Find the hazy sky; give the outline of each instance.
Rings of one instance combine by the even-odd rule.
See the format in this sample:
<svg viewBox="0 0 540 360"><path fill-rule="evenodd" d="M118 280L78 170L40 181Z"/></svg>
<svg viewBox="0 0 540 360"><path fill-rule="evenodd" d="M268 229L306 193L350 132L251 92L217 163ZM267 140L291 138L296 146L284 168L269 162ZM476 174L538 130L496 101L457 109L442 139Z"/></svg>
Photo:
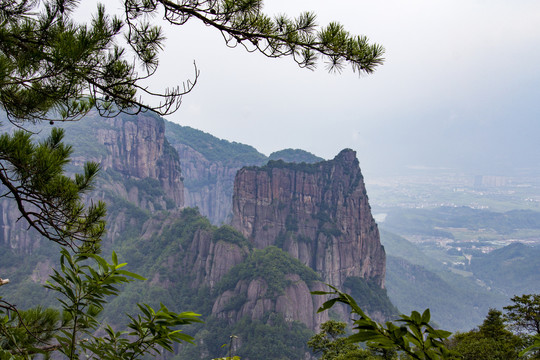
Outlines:
<svg viewBox="0 0 540 360"><path fill-rule="evenodd" d="M365 35L386 48L386 63L372 75L359 77L348 68L340 75L327 73L322 63L315 72L298 68L292 59L266 59L263 55L246 53L242 48L228 49L218 32L195 22L179 27L166 28L168 36L159 75L153 79L154 87L173 85L192 75L194 60L202 74L196 89L184 98L182 108L166 119L203 130L219 137L252 145L265 154L285 148L301 148L325 158L333 158L341 149L349 147L357 151L364 174L416 166L462 168L479 174L505 171L510 166L518 167L526 165L538 168L540 159L538 140L540 129L540 1L454 0L365 1L361 0L266 0L267 14L285 13L294 17L304 10L315 11L320 25L339 20L353 34Z"/></svg>

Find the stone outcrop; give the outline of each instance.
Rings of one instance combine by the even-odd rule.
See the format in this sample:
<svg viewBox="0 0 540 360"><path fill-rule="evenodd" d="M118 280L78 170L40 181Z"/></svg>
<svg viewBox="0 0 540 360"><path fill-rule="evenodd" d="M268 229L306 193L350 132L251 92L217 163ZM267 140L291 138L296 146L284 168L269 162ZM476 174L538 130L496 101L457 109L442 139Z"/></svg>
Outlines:
<svg viewBox="0 0 540 360"><path fill-rule="evenodd" d="M309 328L315 330L324 322L328 320L328 312L317 313L317 310L327 298L320 296L312 296L310 292L328 290L321 282L314 282L311 288L302 280L298 274L289 274L285 276L289 284L282 293L276 297L267 295L268 285L264 279L258 278L250 281L240 280L234 289L227 290L216 299L211 313L218 318L225 319L230 323L234 323L245 317L260 321L266 313L276 312L282 314L286 321L298 321L303 323Z"/></svg>
<svg viewBox="0 0 540 360"><path fill-rule="evenodd" d="M75 152L67 169L68 173L79 172L83 163L93 160L101 165L101 172L96 182L95 191L87 196L93 200L104 200L108 206L106 241L113 240L128 230L142 226L139 219L133 218L133 212L126 211L126 207L136 207L145 211L153 212L164 209L170 210L184 208L184 192L178 156L175 150L166 140L164 120L154 114L142 113L136 116L120 115L114 118L103 118L93 111L79 122L62 124L66 129L65 143L73 144ZM24 218L18 221L20 214L11 200L3 199L0 203L0 242L21 253L30 253L40 246L40 238L35 231L29 230ZM51 131L42 124L35 132L46 135Z"/></svg>
<svg viewBox="0 0 540 360"><path fill-rule="evenodd" d="M214 239L212 233L200 230L195 234L194 238L189 247L185 251L182 267L191 272L193 280L191 286L193 287L208 286L212 289L232 267L242 262L248 255L250 249L219 239Z"/></svg>
<svg viewBox="0 0 540 360"><path fill-rule="evenodd" d="M112 170L122 174L124 178L120 183L113 185L114 190L122 195L131 202L144 209L156 210L156 205L162 209L174 207L179 208L184 207L184 192L178 155L165 138L165 131L164 120L152 114L140 114L136 116L120 116L108 119L104 118L99 120L103 124L95 130L96 141L106 147L106 154L96 159L101 165L103 171ZM161 191L153 193L159 186Z"/></svg>
<svg viewBox="0 0 540 360"><path fill-rule="evenodd" d="M20 218L21 216L16 204L14 200L5 198L0 201L0 245L1 245L14 250L19 253L30 253L39 247L41 242L41 238L36 230L29 229L26 221Z"/></svg>
<svg viewBox="0 0 540 360"><path fill-rule="evenodd" d="M254 148L247 145L220 139L196 129L166 121L165 123L167 140L178 151L184 179L185 197L185 205L191 207L198 207L201 213L209 219L212 223L217 225L230 222L232 218L232 201L234 181L237 171L245 166L265 164L270 159L275 160L282 159L292 162L304 162L311 163L324 160L314 155L301 149L287 149L272 153L268 158Z"/></svg>
<svg viewBox="0 0 540 360"><path fill-rule="evenodd" d="M191 207L198 207L202 214L206 216L212 223L217 224L225 223L229 222L231 218L232 198L234 179L237 171L246 164L240 161L233 161L225 162L217 160L209 160L202 154L188 145L174 142L173 146L178 152L183 175L185 182L185 205Z"/></svg>
<svg viewBox="0 0 540 360"><path fill-rule="evenodd" d="M281 161L269 162L265 167L247 167L240 170L235 179L233 203L233 218L232 225L246 236L255 247L262 248L272 245L280 247L320 274L324 282L341 287L347 278L353 276L363 278L384 287L385 269L385 252L380 242L378 228L372 216L364 183L355 151L344 150L332 160L311 164L289 164Z"/></svg>

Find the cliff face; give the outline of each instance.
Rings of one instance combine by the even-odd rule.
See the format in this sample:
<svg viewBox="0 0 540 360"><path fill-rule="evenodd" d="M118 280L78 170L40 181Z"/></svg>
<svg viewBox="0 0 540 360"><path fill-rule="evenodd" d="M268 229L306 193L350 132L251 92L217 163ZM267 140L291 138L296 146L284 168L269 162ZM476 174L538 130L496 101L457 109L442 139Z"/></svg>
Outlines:
<svg viewBox="0 0 540 360"><path fill-rule="evenodd" d="M133 217L135 207L139 213L152 212L163 209L175 209L184 207L184 192L178 155L172 146L166 141L164 120L151 114L140 114L136 116L121 115L115 118L101 118L95 113L91 113L79 122L60 124L66 129L65 143L73 145L75 151L67 172L80 171L80 165L88 161L98 162L102 169L96 182L95 191L88 196L93 200L102 199L108 204L108 211L106 240L113 240L128 230L142 226L141 219ZM12 201L4 198L0 203L0 242L19 252L28 253L40 246L40 238L35 231L28 230L25 220L16 221L21 216ZM49 126L43 124L36 129L29 129L47 136L50 132Z"/></svg>
<svg viewBox="0 0 540 360"><path fill-rule="evenodd" d="M120 187L116 186L114 190L119 191L131 202L144 209L155 210L157 203L160 208L183 207L184 203L184 192L178 156L166 140L164 120L152 115L140 114L136 116L121 116L109 119L100 119L103 125L96 129L95 135L98 143L106 147L106 153L95 160L101 164L103 171L113 170L133 181L123 181ZM151 193L152 200L140 194L141 190ZM136 182L146 180L146 189L141 189L141 184ZM159 194L154 192L157 184L162 190Z"/></svg>
<svg viewBox="0 0 540 360"><path fill-rule="evenodd" d="M185 205L191 207L198 207L203 215L208 217L212 223L217 224L228 222L231 218L232 198L234 179L236 173L245 163L237 161L224 162L215 160L209 160L202 154L188 145L178 143L173 144L179 155L183 176L185 180Z"/></svg>
<svg viewBox="0 0 540 360"><path fill-rule="evenodd" d="M324 160L308 152L298 149L287 149L273 153L268 158L251 146L221 139L192 128L165 121L166 135L169 142L178 151L184 179L185 195L185 205L189 207L198 207L202 214L210 219L213 224L230 223L232 216L232 201L234 181L237 171L244 166L257 165L262 165L270 159L274 160L281 159L292 162L304 162L311 163Z"/></svg>
<svg viewBox="0 0 540 360"><path fill-rule="evenodd" d="M24 219L20 219L20 213L15 202L11 199L4 199L0 203L0 245L1 245L14 250L19 253L30 253L39 247L41 242L41 238L37 232L32 229L28 229L28 225Z"/></svg>
<svg viewBox="0 0 540 360"><path fill-rule="evenodd" d="M194 288L202 286L207 286L212 290L215 286L232 267L242 262L247 256L249 252L248 248L219 239L213 239L212 233L208 231L197 231L192 242L186 250L182 265L182 268L190 271L193 279L191 286Z"/></svg>
<svg viewBox="0 0 540 360"><path fill-rule="evenodd" d="M351 150L344 150L332 160L311 164L289 164L282 162L271 162L263 168L250 167L241 169L236 176L234 189L232 225L245 235L258 249L272 245L280 247L320 274L324 281L340 288L348 277L360 277L384 287L385 269L385 252L380 243L378 228L372 216L356 153Z"/></svg>
<svg viewBox="0 0 540 360"><path fill-rule="evenodd" d="M327 287L320 282L316 282L310 286L303 281L298 274L286 274L285 279L289 284L278 297L268 297L268 283L263 279L259 278L248 281L240 280L236 285L234 289L228 290L221 294L214 303L211 314L230 323L235 323L246 317L255 320L261 320L265 314L276 312L282 314L286 321L299 321L315 332L321 324L329 319L328 312L317 313L317 309L328 299L321 296L312 296L310 291L328 291ZM241 304L237 303L241 298Z"/></svg>
<svg viewBox="0 0 540 360"><path fill-rule="evenodd" d="M249 165L261 165L267 160L266 156L260 153L254 148L248 145L232 142L215 137L210 134L188 127L165 121L166 137L170 143L178 152L184 179L186 206L199 208L200 212L214 224L230 223L231 216L233 186L236 173L241 167Z"/></svg>

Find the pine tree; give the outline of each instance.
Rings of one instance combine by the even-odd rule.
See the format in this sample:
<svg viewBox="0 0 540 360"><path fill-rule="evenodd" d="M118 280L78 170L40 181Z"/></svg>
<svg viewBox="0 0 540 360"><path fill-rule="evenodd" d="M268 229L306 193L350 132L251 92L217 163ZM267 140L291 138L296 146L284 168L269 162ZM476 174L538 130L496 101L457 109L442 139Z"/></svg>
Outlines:
<svg viewBox="0 0 540 360"><path fill-rule="evenodd" d="M372 73L383 61L384 50L380 45L370 44L365 36L352 36L338 23L331 23L323 28L317 27L315 14L306 12L293 19L283 15L272 18L264 14L262 0L207 0L203 1L135 0L124 0L124 19L108 15L103 5L99 5L90 24L78 24L71 18L79 0L0 0L0 104L12 122L44 120L77 120L94 107L103 115L113 116L119 112L135 112L150 109L162 115L168 114L178 109L182 95L190 92L197 81L199 74L195 66L194 78L185 82L183 86L159 91L148 89L141 81L153 75L159 64L158 57L164 38L161 28L148 20L153 16L163 14L165 21L179 26L189 21L198 21L221 32L228 46L243 46L249 51L256 51L273 58L290 56L302 67L313 69L319 57L327 61L329 70L340 71L348 62L357 73ZM157 101L153 107L141 101L141 95L147 95ZM127 46L120 46L122 37L127 38Z"/></svg>
<svg viewBox="0 0 540 360"><path fill-rule="evenodd" d="M301 67L314 68L319 57L327 61L329 71L340 71L347 62L357 73L370 73L383 62L384 49L378 45L371 45L365 37L351 35L337 22L322 28L316 27L314 14L305 13L294 19L284 16L271 18L263 13L261 0L124 0L124 18L108 15L104 6L99 4L90 24L75 23L72 16L80 0L0 0L0 109L6 112L8 120L23 130L0 136L0 196L13 199L23 220L43 237L62 246L60 270L55 271L47 285L49 289L58 293L62 312L39 308L22 312L0 296L0 359L29 359L40 353L47 357L53 352L64 354L68 358L133 359L165 349L171 350L174 343L191 340L190 336L181 333L177 327L198 321L197 315L189 312L177 314L164 307L155 310L144 304L139 305L140 314L131 316L127 331L118 331L103 325L104 336L95 336L99 323L96 319L106 302L106 296L117 296L120 284L142 277L124 270L114 254L110 263L98 255L100 242L105 226L105 206L101 202L85 204L81 197L90 190L99 168L95 163L86 164L83 173L68 178L64 171L72 149L62 142L63 132L55 128L44 142L36 143L24 129L25 122L78 120L94 107L104 116L151 110L163 115L177 111L182 96L191 91L200 76L196 67L194 77L179 87L158 92L147 88L142 82L155 73L164 37L161 28L148 20L152 15L163 14L165 21L180 26L191 20L200 21L222 33L228 46L242 45L249 51L256 51L273 58L291 56ZM151 105L141 100L142 95L148 95L157 102ZM10 282L0 278L0 287ZM128 45L119 45L124 37Z"/></svg>

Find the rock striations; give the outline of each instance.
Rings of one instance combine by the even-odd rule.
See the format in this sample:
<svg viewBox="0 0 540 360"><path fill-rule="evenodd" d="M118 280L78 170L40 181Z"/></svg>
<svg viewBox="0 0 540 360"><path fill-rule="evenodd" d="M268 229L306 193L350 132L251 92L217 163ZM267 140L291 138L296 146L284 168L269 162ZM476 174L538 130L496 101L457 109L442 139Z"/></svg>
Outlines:
<svg viewBox="0 0 540 360"><path fill-rule="evenodd" d="M173 144L179 155L182 168L183 175L185 179L185 190L186 206L197 207L200 209L201 213L208 217L212 223L217 224L224 223L230 221L231 203L234 178L236 173L241 167L247 165L243 162L237 161L231 161L227 163L215 160L209 160L205 156L188 145L182 144Z"/></svg>
<svg viewBox="0 0 540 360"><path fill-rule="evenodd" d="M184 190L181 178L180 165L177 153L169 144L165 137L165 128L163 119L153 115L140 114L136 117L130 116L120 116L108 119L101 119L104 124L97 128L95 134L97 142L106 146L106 154L97 160L101 165L102 169L106 171L110 169L120 173L125 177L138 181L148 179L157 180L157 185L163 189L162 209L166 207L165 198L174 203L174 207L181 208L184 204ZM146 201L138 194L140 186L125 186L125 195L132 202L143 208L154 210L156 202L155 196L151 201Z"/></svg>
<svg viewBox="0 0 540 360"><path fill-rule="evenodd" d="M188 127L165 121L166 138L178 153L184 179L185 197L185 205L189 207L198 207L202 214L206 216L214 224L229 223L231 218L232 198L234 179L237 171L244 166L253 165L261 165L267 161L266 157L251 146L219 139L207 133Z"/></svg>
<svg viewBox="0 0 540 360"><path fill-rule="evenodd" d="M264 163L268 158L249 146L220 140L186 127L172 126L167 134L164 120L150 113L105 119L93 112L78 124L65 124L67 142L75 145L74 162L69 171L76 171L84 161L97 161L103 170L91 198L104 200L108 207L106 246L120 249L134 272L142 272L151 280L143 286L131 284L118 304L131 303L133 293L144 301L163 300L181 308L199 310L209 319L208 326L214 332L223 327L227 340L231 333L237 333L246 344L250 334L243 333L242 324L274 326L279 316L287 323L298 321L315 332L329 317L328 312L315 312L325 300L325 296L312 296L311 291L327 290L325 282L349 292L360 289L369 302L378 302L368 293L370 285L386 295L384 288L386 255L380 241L378 228L372 216L356 153L345 149L332 160L313 163L287 163L281 160L270 160L266 166L240 167ZM0 202L0 250L24 258L40 259L45 249L38 237L28 232L13 203L4 198ZM31 282L43 282L52 263L44 261L26 267L33 273ZM218 354L222 342L214 349L213 333L203 329L198 335L200 347ZM316 162L315 157L302 151L289 149L275 154L270 158L303 159ZM213 226L228 219L232 207L232 225ZM211 221L203 217L197 209L183 207L196 205ZM348 311L335 311L346 320ZM380 310L367 306L372 315ZM209 358L201 352L199 358Z"/></svg>
<svg viewBox="0 0 540 360"><path fill-rule="evenodd" d="M68 171L80 171L80 166L86 161L94 161L100 163L101 171L94 193L90 194L91 199L103 199L108 205L107 229L106 240L111 240L120 236L128 229L141 226L140 221L134 218L127 209L139 208L150 213L164 209L172 210L184 207L184 189L181 176L178 154L165 138L165 127L163 119L150 113L140 114L136 116L120 115L114 118L102 118L96 112L92 112L79 122L62 124L66 131L65 143L74 145L75 152L72 158L72 165L68 166ZM20 253L30 253L38 248L42 239L37 233L28 227L24 220L18 221L20 216L15 203L3 197L0 202L0 244L6 245ZM32 130L45 136L51 131L43 125Z"/></svg>
<svg viewBox="0 0 540 360"><path fill-rule="evenodd" d="M322 280L340 288L348 277L360 277L384 287L385 271L385 252L380 242L378 228L372 216L364 183L355 152L347 149L338 154L333 160L310 164L291 164L273 160L263 167L247 167L240 170L236 176L233 201L233 220L232 225L248 238L256 248L263 248L275 244L320 274Z"/></svg>

